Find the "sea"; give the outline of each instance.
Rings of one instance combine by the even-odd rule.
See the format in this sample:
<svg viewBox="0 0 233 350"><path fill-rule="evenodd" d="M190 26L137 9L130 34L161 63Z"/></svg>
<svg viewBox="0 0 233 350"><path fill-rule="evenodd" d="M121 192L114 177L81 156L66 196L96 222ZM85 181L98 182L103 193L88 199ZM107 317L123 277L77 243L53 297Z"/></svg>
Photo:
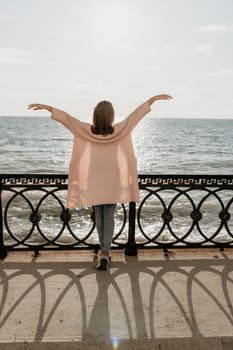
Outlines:
<svg viewBox="0 0 233 350"><path fill-rule="evenodd" d="M164 118L158 119L150 116L145 118L137 125L132 134L132 138L138 165L138 173L163 174L206 174L233 175L233 119L203 119L181 118L173 119ZM0 174L68 174L73 138L69 131L59 124L48 117L0 117L1 136L0 141L0 153L1 159ZM20 238L25 237L29 229L24 217L27 205L12 201L8 220L15 235ZM203 208L207 214L203 218L203 229L208 237L216 230L214 220L219 220L218 214L221 209L215 198L210 197ZM154 203L147 202L144 208L143 217L146 236L154 236L161 226L161 220L158 213L154 214ZM174 229L177 235L184 235L190 225L190 214L188 219L184 207L189 210L190 203L177 205L177 220L174 220ZM43 232L51 237L54 233L53 211L43 223ZM85 209L80 209L76 225L88 231L91 222L85 220ZM116 232L121 227L122 213L121 207L119 205L116 214ZM6 203L12 194L6 192L2 199ZM91 242L98 241L97 234L95 231L91 238ZM146 238L138 233L137 240L142 243ZM223 240L227 240L227 233L222 233ZM194 241L198 234L193 232L192 237ZM161 240L169 240L165 233ZM64 192L62 199L65 203L66 196ZM6 229L4 228L6 239L10 239L7 235ZM34 201L39 194L35 193ZM230 219L229 226L233 226ZM37 235L32 239L37 240Z"/></svg>
<svg viewBox="0 0 233 350"><path fill-rule="evenodd" d="M232 154L233 140L233 119L158 119L151 117L146 117L136 127L132 134L134 147L137 158L139 173L174 174L233 174L233 158ZM0 173L68 173L72 142L72 135L62 126L49 118L41 117L0 117L0 127L1 131L0 146L1 163L0 168Z"/></svg>

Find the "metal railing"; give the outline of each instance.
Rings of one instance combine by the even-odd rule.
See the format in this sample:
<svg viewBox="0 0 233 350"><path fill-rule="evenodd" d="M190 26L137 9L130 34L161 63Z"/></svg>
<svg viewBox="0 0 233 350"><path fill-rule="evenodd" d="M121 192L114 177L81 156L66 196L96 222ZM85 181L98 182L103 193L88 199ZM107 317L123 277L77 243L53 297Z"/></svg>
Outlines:
<svg viewBox="0 0 233 350"><path fill-rule="evenodd" d="M132 202L128 205L118 204L116 212L116 227L112 244L113 249L124 248L127 255L136 255L138 248L161 248L166 252L172 248L217 248L221 249L233 247L233 221L232 217L233 205L233 176L229 175L167 175L139 174L138 178L140 191L140 200L138 204ZM4 258L9 250L34 250L35 254L44 249L93 249L98 252L99 247L95 229L95 216L92 207L70 210L66 209L65 204L68 175L4 174L1 176L0 201L0 257Z"/></svg>

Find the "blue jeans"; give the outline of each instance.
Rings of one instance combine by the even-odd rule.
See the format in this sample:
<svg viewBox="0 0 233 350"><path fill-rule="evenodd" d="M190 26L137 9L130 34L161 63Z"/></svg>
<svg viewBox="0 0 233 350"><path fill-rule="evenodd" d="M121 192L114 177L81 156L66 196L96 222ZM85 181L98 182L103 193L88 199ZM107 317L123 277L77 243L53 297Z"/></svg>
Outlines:
<svg viewBox="0 0 233 350"><path fill-rule="evenodd" d="M96 226L99 238L100 245L102 250L107 252L110 250L114 231L114 213L116 206L116 204L106 204L104 205L98 205L94 206Z"/></svg>

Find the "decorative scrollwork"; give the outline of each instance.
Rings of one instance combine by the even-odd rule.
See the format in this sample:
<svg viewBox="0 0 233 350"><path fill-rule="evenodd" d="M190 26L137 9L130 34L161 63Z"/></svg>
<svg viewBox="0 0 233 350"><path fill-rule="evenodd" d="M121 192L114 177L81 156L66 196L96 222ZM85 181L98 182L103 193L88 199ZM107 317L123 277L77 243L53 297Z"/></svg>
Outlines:
<svg viewBox="0 0 233 350"><path fill-rule="evenodd" d="M216 246L223 247L233 247L233 236L230 225L232 216L230 212L231 206L233 202L233 187L232 176L189 175L139 175L139 187L147 194L142 198L139 206L137 218L139 230L145 240L140 245L140 247L148 246L161 247L212 247ZM155 213L159 207L163 209L161 215L164 225L160 223L158 217ZM146 215L146 207L150 208L153 202L155 207L154 214L149 208L150 216ZM148 223L150 228L149 232L147 227ZM159 199L159 204L155 199ZM154 195L154 200L151 199Z"/></svg>
<svg viewBox="0 0 233 350"><path fill-rule="evenodd" d="M118 204L117 215L118 224L113 239L114 248L125 247L129 243L141 248L149 246L150 248L203 247L233 247L232 217L233 203L233 176L227 175L167 175L139 174L138 179L141 197L139 205L134 209L134 213L126 210L125 205ZM19 249L23 247L36 250L54 247L66 249L80 249L84 247L96 250L97 244L92 242L92 234L95 228L95 216L92 208L81 209L74 212L65 208L64 199L61 193L67 190L68 182L68 177L65 173L61 175L23 174L6 174L0 176L2 192L7 192L7 198L3 204L4 234L0 231L0 250L5 250L4 239L8 242L6 246L10 249ZM25 224L21 224L23 234L19 235L15 232L15 223L22 219ZM12 207L17 208L15 216L10 214ZM132 237L132 226L134 231L135 223L137 223L136 231ZM130 224L130 229L126 230L127 218ZM29 197L32 192L37 193L33 198ZM131 232L130 238L125 231Z"/></svg>
<svg viewBox="0 0 233 350"><path fill-rule="evenodd" d="M33 249L37 251L42 248L57 247L65 249L84 247L96 249L97 244L94 240L90 238L95 228L94 216L92 207L84 209L72 211L72 216L70 210L66 209L61 198L62 192L67 189L67 185L60 184L54 187L54 180L58 183L62 181L49 175L41 176L43 175L34 176L32 186L31 179L27 176L20 176L16 180L11 176L6 176L14 184L10 185L5 183L2 187L8 198L3 204L4 213L4 235L7 239L8 243L7 245L8 249L22 249L22 247ZM117 212L121 219L121 223L117 225L113 238L114 246L121 246L118 240L126 225L126 211L124 205L117 207ZM0 232L0 251L4 250L3 232ZM61 180L66 179L65 174ZM17 226L23 228L18 230Z"/></svg>

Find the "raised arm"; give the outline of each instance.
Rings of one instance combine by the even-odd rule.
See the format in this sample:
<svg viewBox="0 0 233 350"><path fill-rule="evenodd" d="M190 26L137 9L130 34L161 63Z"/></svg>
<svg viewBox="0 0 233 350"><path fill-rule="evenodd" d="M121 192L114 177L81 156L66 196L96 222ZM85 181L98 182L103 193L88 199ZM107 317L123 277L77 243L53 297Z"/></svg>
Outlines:
<svg viewBox="0 0 233 350"><path fill-rule="evenodd" d="M151 106L155 101L160 100L169 100L173 98L169 95L165 94L161 94L152 97L137 107L133 112L129 114L127 118L121 122L119 124L123 125L125 129L124 131L125 133L130 132L131 132L133 128L137 125L144 116L151 111Z"/></svg>
<svg viewBox="0 0 233 350"><path fill-rule="evenodd" d="M72 132L70 133L76 134L80 124L80 121L62 110L58 109L55 107L48 105L36 103L34 103L28 105L28 109L37 110L46 110L51 113L51 118L56 121L60 123L64 126Z"/></svg>
<svg viewBox="0 0 233 350"><path fill-rule="evenodd" d="M29 104L28 107L28 109L38 110L42 110L44 109L52 113L53 107L49 105L40 104L36 103L32 103L34 104Z"/></svg>
<svg viewBox="0 0 233 350"><path fill-rule="evenodd" d="M169 100L173 98L169 95L167 94L162 94L154 96L149 99L148 100L148 101L151 106L155 101L160 100Z"/></svg>

